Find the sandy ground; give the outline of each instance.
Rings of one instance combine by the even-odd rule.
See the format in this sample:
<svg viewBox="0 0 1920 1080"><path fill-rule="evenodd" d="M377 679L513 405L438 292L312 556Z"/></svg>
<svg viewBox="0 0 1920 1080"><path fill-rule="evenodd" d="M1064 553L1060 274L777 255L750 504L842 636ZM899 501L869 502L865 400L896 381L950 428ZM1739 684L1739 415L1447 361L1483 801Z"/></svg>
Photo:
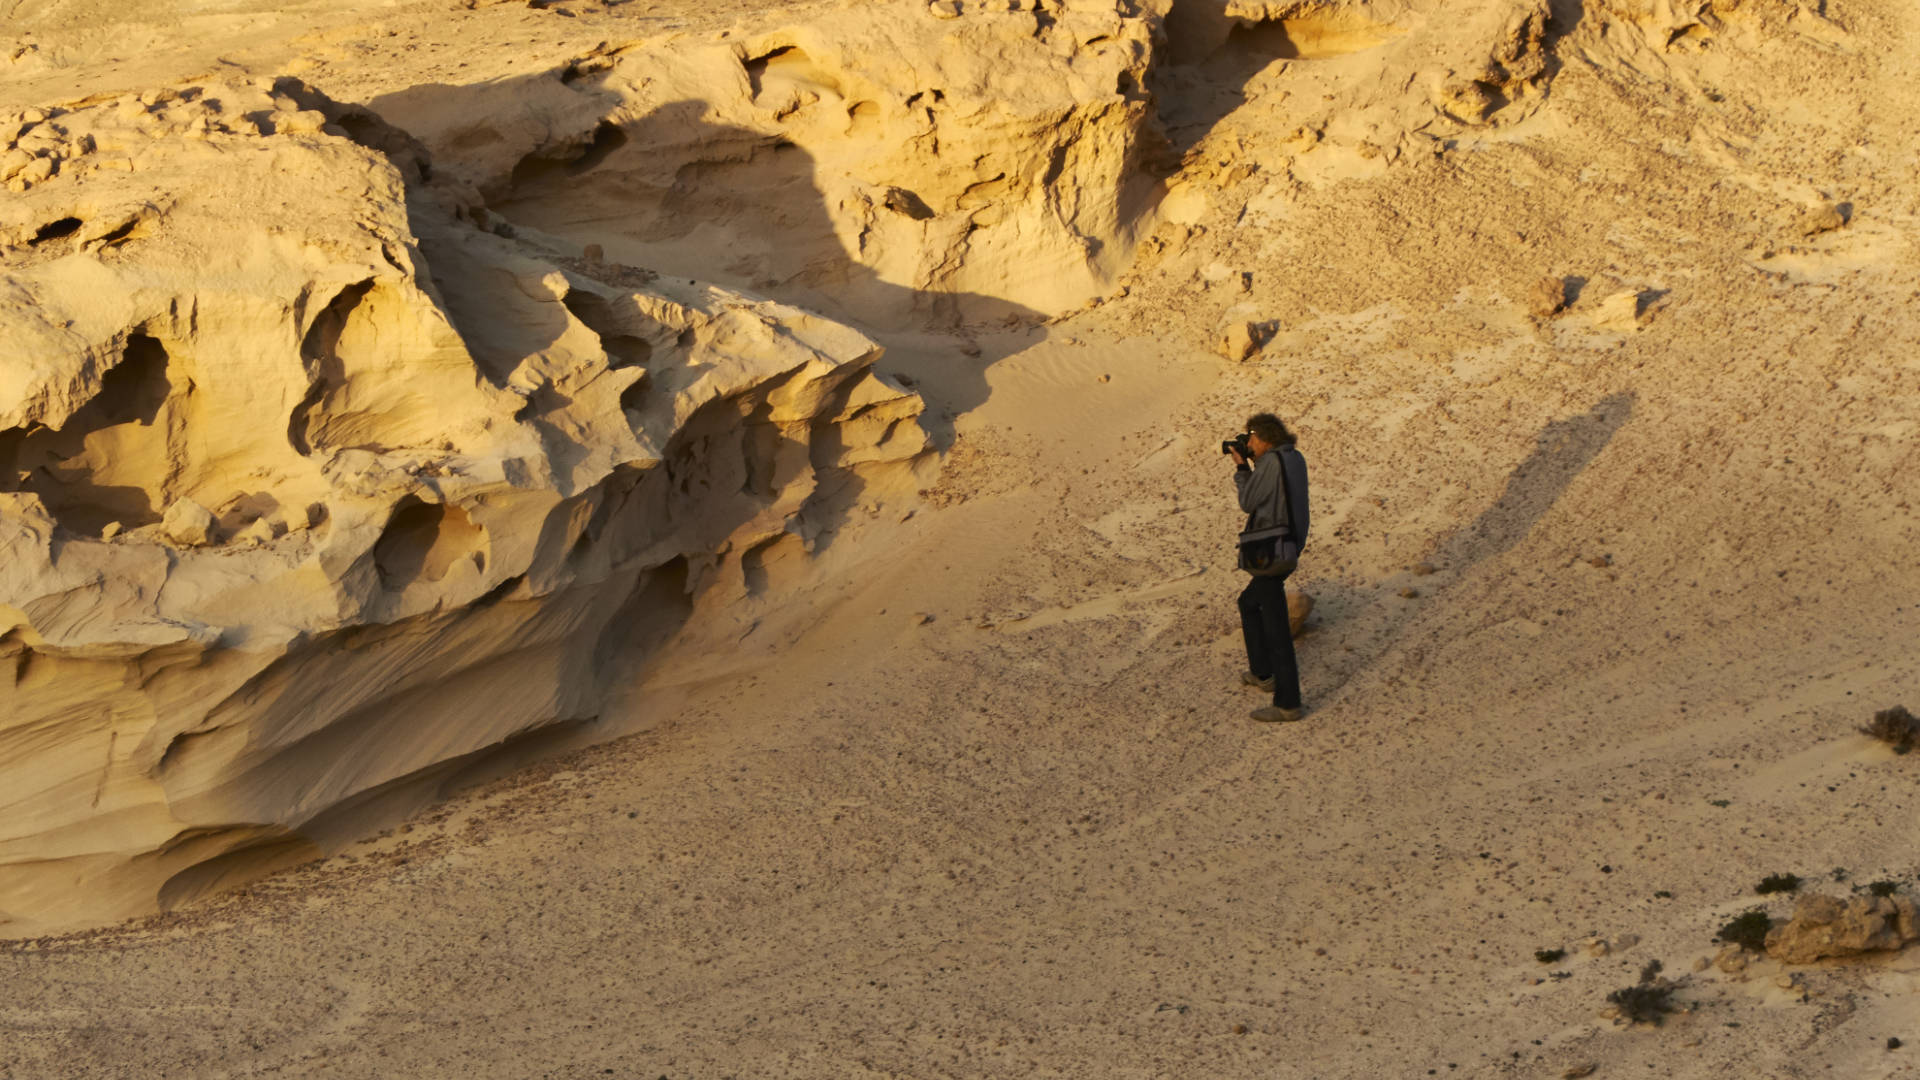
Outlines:
<svg viewBox="0 0 1920 1080"><path fill-rule="evenodd" d="M1920 364L1915 188L1914 25L1890 4L1859 4L1879 69L1778 56L1746 73L1732 105L1648 108L1658 94L1598 65L1568 65L1533 126L1362 180L1296 184L1258 229L1215 218L1203 241L1137 276L1127 297L1030 332L890 337L884 367L916 379L952 444L938 484L849 520L813 565L789 567L765 609L704 612L599 734L631 733L497 780L356 849L182 911L96 932L0 945L0 1077L1241 1077L1622 1076L1884 1077L1920 1072L1920 960L1907 953L1808 967L1694 971L1726 919L1756 904L1759 878L1788 870L1833 893L1884 878L1917 889L1916 767L1856 731L1876 708L1920 701L1920 595L1911 500ZM1273 727L1247 721L1228 544L1235 518L1219 441L1261 407L1288 417L1315 472L1315 535L1295 583L1319 600L1301 655L1307 719ZM1222 306L1214 265L1253 274L1249 295L1283 330L1254 363L1221 362L1190 313ZM1688 1009L1657 1028L1616 1026L1599 1012L1656 959ZM1544 273L1592 279L1568 312L1542 321L1521 298ZM1806 241L1792 225L1819 189L1853 199L1846 228ZM1622 325L1602 302L1623 289L1647 295ZM1734 153L1691 134L1716 123L1745 148ZM1223 201L1259 206L1260 183Z"/></svg>

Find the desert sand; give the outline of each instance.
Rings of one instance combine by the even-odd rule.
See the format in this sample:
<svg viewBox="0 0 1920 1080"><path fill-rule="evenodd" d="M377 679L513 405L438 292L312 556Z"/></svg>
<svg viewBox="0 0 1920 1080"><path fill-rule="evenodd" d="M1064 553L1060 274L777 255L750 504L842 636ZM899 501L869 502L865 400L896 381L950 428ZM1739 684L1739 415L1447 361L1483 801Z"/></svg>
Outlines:
<svg viewBox="0 0 1920 1080"><path fill-rule="evenodd" d="M1860 732L1877 710L1920 702L1920 582L1913 511L1920 377L1920 11L1904 0L1033 0L711 6L602 0L163 4L14 0L0 8L0 1077L942 1077L1896 1076L1920 1072L1916 756ZM1291 587L1315 602L1297 641L1308 713L1292 725L1248 720L1231 539L1240 522L1219 441L1268 408L1292 425L1314 473L1314 531ZM1751 909L1871 922L1844 950L1817 928L1741 954L1715 934ZM1608 994L1645 981L1677 1007L1656 1026L1619 1016ZM1800 896L1754 889L1776 873L1801 877Z"/></svg>

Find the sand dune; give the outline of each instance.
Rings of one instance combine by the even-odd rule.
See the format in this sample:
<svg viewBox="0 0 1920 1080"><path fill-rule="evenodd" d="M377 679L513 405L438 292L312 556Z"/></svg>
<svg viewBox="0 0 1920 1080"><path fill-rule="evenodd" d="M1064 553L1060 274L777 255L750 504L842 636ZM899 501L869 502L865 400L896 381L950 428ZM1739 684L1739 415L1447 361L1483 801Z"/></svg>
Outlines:
<svg viewBox="0 0 1920 1080"><path fill-rule="evenodd" d="M1808 894L1916 890L1912 759L1859 732L1877 708L1920 704L1914 511L1920 17L1895 0L1520 0L1131 5L931 3L694 9L565 0L542 4L234 4L146 22L88 3L16 3L2 32L0 260L5 656L0 692L0 899L8 1076L937 1076L1900 1075L1919 1035L1907 952L1803 964L1722 955L1715 931L1754 906L1785 922L1795 901L1754 885L1790 871ZM1245 719L1223 436L1269 407L1293 424L1315 473L1314 536L1294 585L1317 601L1300 643L1307 718L1271 728ZM1657 959L1683 1010L1653 1029L1602 1014Z"/></svg>

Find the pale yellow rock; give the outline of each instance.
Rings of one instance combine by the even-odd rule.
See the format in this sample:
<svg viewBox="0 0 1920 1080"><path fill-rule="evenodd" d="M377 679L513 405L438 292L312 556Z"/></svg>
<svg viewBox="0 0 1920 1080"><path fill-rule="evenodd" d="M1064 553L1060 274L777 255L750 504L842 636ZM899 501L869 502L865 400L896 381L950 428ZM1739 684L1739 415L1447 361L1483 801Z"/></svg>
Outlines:
<svg viewBox="0 0 1920 1080"><path fill-rule="evenodd" d="M1768 955L1788 964L1807 964L1824 958L1856 955L1868 952L1898 950L1920 938L1920 924L1914 900L1904 896L1857 896L1844 898L1814 893L1798 899L1791 920L1771 930L1766 940Z"/></svg>
<svg viewBox="0 0 1920 1080"><path fill-rule="evenodd" d="M211 512L190 498L180 498L169 507L162 521L162 527L168 537L182 546L198 546L206 544L212 539L215 521Z"/></svg>

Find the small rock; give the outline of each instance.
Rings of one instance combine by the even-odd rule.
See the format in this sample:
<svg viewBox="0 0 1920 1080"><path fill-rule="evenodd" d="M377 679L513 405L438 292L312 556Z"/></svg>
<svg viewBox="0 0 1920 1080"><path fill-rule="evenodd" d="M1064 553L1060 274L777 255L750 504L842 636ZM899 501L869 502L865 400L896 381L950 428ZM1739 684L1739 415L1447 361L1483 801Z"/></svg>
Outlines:
<svg viewBox="0 0 1920 1080"><path fill-rule="evenodd" d="M122 522L114 521L109 523L102 529L101 536L101 540L110 540L119 535L123 530Z"/></svg>
<svg viewBox="0 0 1920 1080"><path fill-rule="evenodd" d="M1796 220L1795 227L1802 236L1812 236L1839 229L1849 223L1848 209L1839 204L1828 202L1802 211Z"/></svg>
<svg viewBox="0 0 1920 1080"><path fill-rule="evenodd" d="M1691 965L1694 972L1703 972L1712 967L1713 961L1710 957L1702 956L1696 958Z"/></svg>
<svg viewBox="0 0 1920 1080"><path fill-rule="evenodd" d="M934 17L940 19L954 19L959 17L962 9L957 0L933 0L928 6L929 13Z"/></svg>
<svg viewBox="0 0 1920 1080"><path fill-rule="evenodd" d="M1257 319L1257 309L1247 303L1235 306L1227 311L1215 335L1215 346L1220 355L1233 362L1244 362L1256 355L1272 337L1276 329L1275 323Z"/></svg>
<svg viewBox="0 0 1920 1080"><path fill-rule="evenodd" d="M1291 635L1296 638L1300 636L1315 605L1314 596L1302 592L1290 590L1286 592L1290 630Z"/></svg>
<svg viewBox="0 0 1920 1080"><path fill-rule="evenodd" d="M1419 597L1419 590L1411 587L1403 587L1398 591L1398 595L1402 598L1411 599Z"/></svg>
<svg viewBox="0 0 1920 1080"><path fill-rule="evenodd" d="M589 244L584 246L583 256L586 261L597 264L604 260L604 250L601 244Z"/></svg>
<svg viewBox="0 0 1920 1080"><path fill-rule="evenodd" d="M1110 383L1112 378L1110 374L1101 374L1097 381L1103 384Z"/></svg>
<svg viewBox="0 0 1920 1080"><path fill-rule="evenodd" d="M50 157L40 157L34 159L18 172L14 179L30 184L40 183L52 177L57 167L56 161Z"/></svg>
<svg viewBox="0 0 1920 1080"><path fill-rule="evenodd" d="M1429 576L1437 572L1437 568L1433 564L1425 562L1415 564L1410 571L1417 576Z"/></svg>
<svg viewBox="0 0 1920 1080"><path fill-rule="evenodd" d="M1564 278L1555 276L1539 279L1528 293L1528 311L1537 319L1547 319L1565 310L1567 303L1567 287Z"/></svg>
<svg viewBox="0 0 1920 1080"><path fill-rule="evenodd" d="M1587 1063L1567 1068L1562 1074L1563 1080L1579 1080L1592 1074L1597 1070L1597 1063Z"/></svg>
<svg viewBox="0 0 1920 1080"><path fill-rule="evenodd" d="M1602 939L1593 939L1586 943L1586 950L1591 957L1600 958L1608 956L1612 950L1608 942Z"/></svg>
<svg viewBox="0 0 1920 1080"><path fill-rule="evenodd" d="M1798 983L1798 976L1791 973L1783 973L1776 976L1774 982L1776 986L1782 989L1794 989Z"/></svg>
<svg viewBox="0 0 1920 1080"><path fill-rule="evenodd" d="M0 181L10 180L24 171L35 159L32 154L24 150L15 149L7 152L4 156L0 156Z"/></svg>
<svg viewBox="0 0 1920 1080"><path fill-rule="evenodd" d="M171 505L162 520L162 530L165 535L182 546L199 546L208 543L212 536L215 519L209 510L189 498L180 498Z"/></svg>
<svg viewBox="0 0 1920 1080"><path fill-rule="evenodd" d="M917 625L927 625L933 622L935 618L931 613L919 613L917 616Z"/></svg>
<svg viewBox="0 0 1920 1080"><path fill-rule="evenodd" d="M1744 972L1748 966L1749 960L1746 952L1737 946L1730 946L1721 951L1715 962L1715 966L1723 972L1730 974L1736 974Z"/></svg>

